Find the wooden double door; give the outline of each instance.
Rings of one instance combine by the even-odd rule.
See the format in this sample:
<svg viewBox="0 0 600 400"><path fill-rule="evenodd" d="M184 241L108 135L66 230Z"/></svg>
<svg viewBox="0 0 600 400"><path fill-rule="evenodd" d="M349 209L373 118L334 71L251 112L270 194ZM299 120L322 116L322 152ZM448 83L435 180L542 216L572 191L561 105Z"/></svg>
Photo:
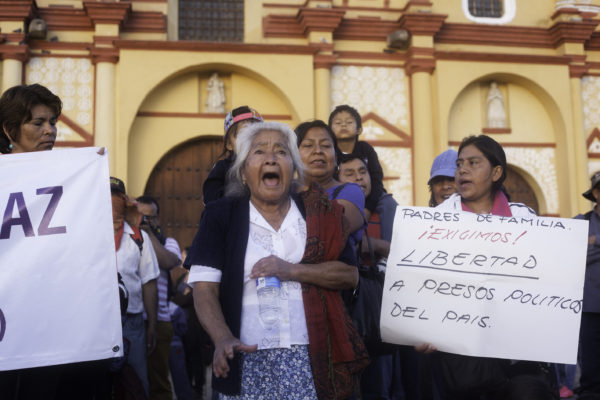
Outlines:
<svg viewBox="0 0 600 400"><path fill-rule="evenodd" d="M216 137L211 136L194 139L177 146L164 156L154 168L146 185L144 194L157 198L160 208L159 214L161 225L167 236L175 238L179 243L182 250L191 245L193 239L198 229L201 216L204 209L202 186L212 168L223 149L223 141L222 136Z"/></svg>

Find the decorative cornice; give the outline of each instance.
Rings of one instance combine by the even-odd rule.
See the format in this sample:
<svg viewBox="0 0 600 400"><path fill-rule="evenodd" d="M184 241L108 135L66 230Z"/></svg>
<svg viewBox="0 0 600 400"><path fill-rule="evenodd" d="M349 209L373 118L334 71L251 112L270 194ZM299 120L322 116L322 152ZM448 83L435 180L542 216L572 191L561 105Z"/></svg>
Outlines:
<svg viewBox="0 0 600 400"><path fill-rule="evenodd" d="M167 33L167 17L161 12L132 12L129 17L125 22L123 26L123 32L136 32L159 33Z"/></svg>
<svg viewBox="0 0 600 400"><path fill-rule="evenodd" d="M380 52L349 51L339 51L335 53L338 54L338 59L349 59L372 60L381 60L390 61L403 62L408 58L405 52L392 53Z"/></svg>
<svg viewBox="0 0 600 400"><path fill-rule="evenodd" d="M47 8L40 8L38 11L39 16L45 21L49 30L59 31L64 30L89 31L94 29L91 18L87 15L85 10L60 7L51 7Z"/></svg>
<svg viewBox="0 0 600 400"><path fill-rule="evenodd" d="M310 32L332 32L339 26L346 11L328 8L301 8L295 16L283 15L268 15L263 18L263 35L266 37L279 37L302 38L307 37Z"/></svg>
<svg viewBox="0 0 600 400"><path fill-rule="evenodd" d="M302 29L304 34L306 35L311 32L333 32L339 25L346 11L329 8L301 8L298 13L296 18Z"/></svg>
<svg viewBox="0 0 600 400"><path fill-rule="evenodd" d="M567 65L571 63L571 58L567 56L552 56L540 55L518 54L487 53L473 52L449 51L435 51L435 59L440 60L471 61L480 62L509 63L547 64L562 65Z"/></svg>
<svg viewBox="0 0 600 400"><path fill-rule="evenodd" d="M1 39L2 38L1 42L4 43L19 43L23 42L26 38L26 37L25 33L7 33L5 34L0 34Z"/></svg>
<svg viewBox="0 0 600 400"><path fill-rule="evenodd" d="M547 48L553 48L553 43L547 29L527 27L499 26L480 24L444 23L440 30L435 36L435 43L468 44L493 45L501 46L522 47Z"/></svg>
<svg viewBox="0 0 600 400"><path fill-rule="evenodd" d="M582 78L583 76L588 74L590 67L589 65L583 64L570 64L569 67L569 76L572 78Z"/></svg>
<svg viewBox="0 0 600 400"><path fill-rule="evenodd" d="M378 19L362 17L355 19L344 19L333 33L333 38L339 40L362 40L385 41L390 33L400 28L399 23L395 21L385 21Z"/></svg>
<svg viewBox="0 0 600 400"><path fill-rule="evenodd" d="M16 60L20 61L24 63L28 61L30 57L30 51L28 45L0 45L0 55L3 60L10 59Z"/></svg>
<svg viewBox="0 0 600 400"><path fill-rule="evenodd" d="M90 55L92 59L92 63L95 64L102 62L115 63L119 62L119 49L112 47L92 47L90 50Z"/></svg>
<svg viewBox="0 0 600 400"><path fill-rule="evenodd" d="M103 46L113 46L115 41L119 40L119 36L98 36L96 35L93 37L94 45L102 47Z"/></svg>
<svg viewBox="0 0 600 400"><path fill-rule="evenodd" d="M408 30L413 35L422 35L433 36L439 31L448 15L428 13L409 12L402 15L398 21L400 27Z"/></svg>
<svg viewBox="0 0 600 400"><path fill-rule="evenodd" d="M314 57L314 67L315 69L322 68L331 69L336 63L338 56L335 54L316 54Z"/></svg>
<svg viewBox="0 0 600 400"><path fill-rule="evenodd" d="M409 76L415 73L421 72L425 72L431 75L435 69L436 61L434 58L409 58L405 64L405 71Z"/></svg>
<svg viewBox="0 0 600 400"><path fill-rule="evenodd" d="M221 43L194 41L157 41L135 40L119 40L115 42L115 46L120 49L142 50L184 51L228 52L235 53L283 54L306 55L311 55L315 54L319 51L318 47L297 45L259 44L237 43Z"/></svg>
<svg viewBox="0 0 600 400"><path fill-rule="evenodd" d="M521 143L517 142L500 142L502 147L533 148L556 148L556 143L552 142L543 143L533 142L525 142ZM457 147L461 145L461 141L449 141L448 144L450 146Z"/></svg>
<svg viewBox="0 0 600 400"><path fill-rule="evenodd" d="M94 25L99 23L102 24L117 24L122 25L123 23L128 17L131 12L131 8L132 6L130 2L105 2L83 1L83 7L87 14L91 19Z"/></svg>
<svg viewBox="0 0 600 400"><path fill-rule="evenodd" d="M263 18L262 24L264 37L275 37L298 38L304 38L305 36L302 27L298 24L295 16L281 15L268 15Z"/></svg>
<svg viewBox="0 0 600 400"><path fill-rule="evenodd" d="M564 43L579 43L583 44L591 38L593 33L600 21L598 20L587 20L585 21L561 21L557 22L549 28L549 33L552 39L554 47L557 47Z"/></svg>
<svg viewBox="0 0 600 400"><path fill-rule="evenodd" d="M27 19L32 18L36 9L36 5L34 0L2 0L0 3L0 20L5 21L23 21Z"/></svg>

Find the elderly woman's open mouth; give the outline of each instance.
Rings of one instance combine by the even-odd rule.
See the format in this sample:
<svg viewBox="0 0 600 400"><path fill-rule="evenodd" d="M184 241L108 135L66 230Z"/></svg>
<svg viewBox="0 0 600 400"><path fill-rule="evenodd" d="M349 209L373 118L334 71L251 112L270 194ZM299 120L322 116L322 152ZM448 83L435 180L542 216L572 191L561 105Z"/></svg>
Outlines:
<svg viewBox="0 0 600 400"><path fill-rule="evenodd" d="M273 187L279 185L280 181L280 174L277 172L267 172L263 174L262 179L266 186L271 187Z"/></svg>

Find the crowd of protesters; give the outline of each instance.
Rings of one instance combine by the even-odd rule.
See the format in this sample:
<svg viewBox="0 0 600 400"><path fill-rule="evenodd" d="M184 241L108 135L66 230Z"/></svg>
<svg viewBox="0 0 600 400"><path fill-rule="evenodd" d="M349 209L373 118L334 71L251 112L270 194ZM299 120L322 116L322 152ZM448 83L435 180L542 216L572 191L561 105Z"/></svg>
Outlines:
<svg viewBox="0 0 600 400"><path fill-rule="evenodd" d="M316 120L301 123L293 130L285 124L264 121L259 112L245 105L234 109L225 117L223 151L203 187L205 210L192 245L182 253L178 242L165 234L159 222L160 202L149 196L129 197L122 179L110 177L114 233L121 302L124 356L118 359L0 372L0 398L5 399L247 399L313 399L500 400L504 399L543 400L574 396L576 367L537 362L461 356L437 351L433 342L414 347L394 345L378 352L364 343L347 310L359 281L358 264L384 275L390 250L396 202L383 186L383 171L374 147L359 139L363 125L357 109L342 104L334 109L327 122ZM449 149L434 159L428 183L431 194L429 206L445 210L509 216L534 216L534 212L524 204L511 202L503 184L508 170L503 146L486 135L465 137L457 151ZM11 87L0 97L0 152L4 154L52 150L56 137L56 122L62 107L60 99L41 85ZM600 208L595 204L593 211L576 217L590 221L580 345L580 374L579 399L600 399L600 266ZM276 290L276 322L264 312L262 298L267 288ZM583 197L597 203L600 195L600 171Z"/></svg>

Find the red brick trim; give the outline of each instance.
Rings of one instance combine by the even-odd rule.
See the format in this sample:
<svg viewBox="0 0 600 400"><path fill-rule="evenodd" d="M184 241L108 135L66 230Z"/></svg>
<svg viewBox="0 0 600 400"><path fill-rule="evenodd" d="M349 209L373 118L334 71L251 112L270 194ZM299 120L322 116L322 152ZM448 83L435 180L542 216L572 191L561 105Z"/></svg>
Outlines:
<svg viewBox="0 0 600 400"><path fill-rule="evenodd" d="M331 69L336 63L338 56L334 54L316 54L314 57L314 62L313 64L315 69L322 68L324 68Z"/></svg>
<svg viewBox="0 0 600 400"><path fill-rule="evenodd" d="M401 16L398 22L401 28L407 29L412 35L434 35L439 31L448 15L428 13L408 12Z"/></svg>
<svg viewBox="0 0 600 400"><path fill-rule="evenodd" d="M296 18L302 29L304 34L306 35L311 32L333 32L339 25L346 11L329 8L301 8Z"/></svg>
<svg viewBox="0 0 600 400"><path fill-rule="evenodd" d="M92 47L90 50L90 54L92 59L92 63L95 64L102 62L117 63L119 60L119 49L111 47Z"/></svg>
<svg viewBox="0 0 600 400"><path fill-rule="evenodd" d="M406 74L410 76L415 73L420 72L424 72L432 74L435 69L436 60L432 58L409 58L405 64L405 68Z"/></svg>
<svg viewBox="0 0 600 400"><path fill-rule="evenodd" d="M487 134L509 134L513 131L509 128L482 128L482 133Z"/></svg>
<svg viewBox="0 0 600 400"><path fill-rule="evenodd" d="M518 54L486 53L465 52L453 51L435 51L435 60L477 61L475 62L514 63L545 64L564 65L568 65L572 59L567 56L552 56L540 55Z"/></svg>
<svg viewBox="0 0 600 400"><path fill-rule="evenodd" d="M556 143L539 143L525 142L521 143L511 142L500 142L501 146L506 147L516 147L539 148L556 148ZM454 146L459 147L462 141L449 141L449 146Z"/></svg>
<svg viewBox="0 0 600 400"><path fill-rule="evenodd" d="M277 54L285 54L308 55L316 54L319 49L313 46L303 45L256 44L242 43L219 43L195 41L157 41L135 40L119 40L115 42L115 46L120 49L141 50L185 51L202 51L221 52L244 53Z"/></svg>
<svg viewBox="0 0 600 400"><path fill-rule="evenodd" d="M562 44L567 42L570 43L580 43L582 44L589 40L600 21L589 21L580 21L574 22L560 21L551 26L548 31L552 39L554 47L557 47Z"/></svg>
<svg viewBox="0 0 600 400"><path fill-rule="evenodd" d="M600 131L596 126L586 140L586 150L590 146L594 139L596 139L600 140Z"/></svg>
<svg viewBox="0 0 600 400"><path fill-rule="evenodd" d="M123 26L123 32L137 32L160 33L167 33L167 16L160 12L132 12L129 17L125 22Z"/></svg>
<svg viewBox="0 0 600 400"><path fill-rule="evenodd" d="M408 142L389 141L369 140L365 140L365 141L373 146L386 147L408 148L412 148L412 141Z"/></svg>
<svg viewBox="0 0 600 400"><path fill-rule="evenodd" d="M62 7L50 7L48 8L42 8L38 10L39 16L46 21L48 30L59 31L63 30L86 31L93 31L94 29L91 18L87 14L85 10Z"/></svg>
<svg viewBox="0 0 600 400"><path fill-rule="evenodd" d="M526 27L502 26L495 26L480 24L452 23L445 23L435 36L435 43L466 44L475 44L505 46L545 48L553 48L553 43L547 29L541 28Z"/></svg>
<svg viewBox="0 0 600 400"><path fill-rule="evenodd" d="M0 45L0 55L3 60L10 59L21 61L22 63L26 63L30 57L30 51L28 45Z"/></svg>
<svg viewBox="0 0 600 400"><path fill-rule="evenodd" d="M401 140L409 145L411 144L411 137L403 131L390 123L386 120L374 112L370 112L361 117L363 124L367 121L372 120L389 130L392 133L400 138ZM380 141L376 140L373 142L386 142L384 141ZM398 143L397 141L392 143Z"/></svg>
<svg viewBox="0 0 600 400"><path fill-rule="evenodd" d="M84 129L78 124L72 120L63 113L59 116L59 120L68 126L82 137L88 145L93 145L93 135L92 135ZM64 141L59 143L65 143ZM79 141L75 143L80 143Z"/></svg>
<svg viewBox="0 0 600 400"><path fill-rule="evenodd" d="M23 21L30 18L33 18L34 12L37 8L34 0L2 0L0 3L0 13L3 21Z"/></svg>
<svg viewBox="0 0 600 400"><path fill-rule="evenodd" d="M361 40L382 41L386 41L388 35L394 31L400 29L399 23L395 21L388 21L378 20L374 21L372 18L358 18L356 19L344 19L333 33L334 39L341 40Z"/></svg>
<svg viewBox="0 0 600 400"><path fill-rule="evenodd" d="M178 118L212 118L223 119L227 114L215 113L199 113L177 112L170 112L148 111L138 111L136 116L141 117L155 117ZM279 114L262 114L262 117L266 120L292 120L291 115Z"/></svg>
<svg viewBox="0 0 600 400"><path fill-rule="evenodd" d="M91 19L94 25L98 23L107 24L122 24L124 20L128 17L131 12L131 2L105 2L83 1L83 7L87 14Z"/></svg>

